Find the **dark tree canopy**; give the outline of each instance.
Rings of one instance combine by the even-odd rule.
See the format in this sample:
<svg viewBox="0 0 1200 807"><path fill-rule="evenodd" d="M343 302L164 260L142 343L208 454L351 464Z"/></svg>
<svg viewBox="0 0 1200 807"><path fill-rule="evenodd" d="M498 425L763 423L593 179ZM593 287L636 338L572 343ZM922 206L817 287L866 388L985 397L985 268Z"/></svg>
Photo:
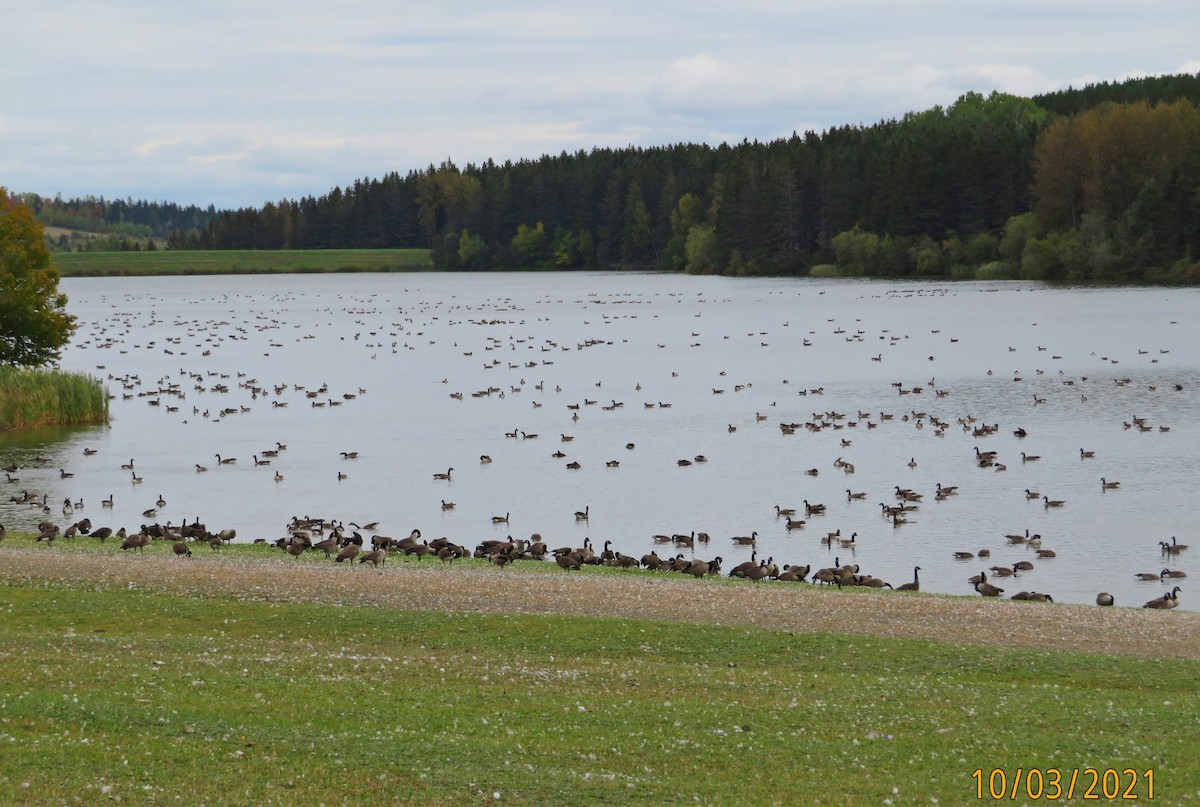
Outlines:
<svg viewBox="0 0 1200 807"><path fill-rule="evenodd" d="M55 361L70 338L75 324L74 317L66 313L66 296L58 291L59 273L51 266L50 255L44 240L43 229L27 206L9 198L6 190L0 187L0 363L29 367L42 365Z"/></svg>

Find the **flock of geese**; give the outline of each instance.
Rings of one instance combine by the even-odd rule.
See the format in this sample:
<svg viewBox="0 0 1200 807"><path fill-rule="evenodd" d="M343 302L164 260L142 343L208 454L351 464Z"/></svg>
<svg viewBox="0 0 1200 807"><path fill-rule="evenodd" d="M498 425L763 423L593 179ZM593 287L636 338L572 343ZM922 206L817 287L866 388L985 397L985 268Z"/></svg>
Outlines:
<svg viewBox="0 0 1200 807"><path fill-rule="evenodd" d="M610 539L597 551L586 537L581 544L549 547L537 532L526 539L495 539L459 543L444 537L427 542L417 529L399 541L372 533L377 524L343 527L341 521L293 519L284 538L252 540L273 545L296 557L310 551L322 552L339 562L357 561L383 567L388 555L420 559L430 554L447 563L471 556L501 566L520 561L553 561L566 571L589 565L607 565L629 570L676 571L696 577L721 575L753 581L774 580L840 587L892 588L901 591L921 591L920 564L913 567L912 579L894 583L865 572L857 563L841 563L841 556L855 553L874 539L849 529L822 530L818 538L826 551L839 553L832 565L775 562L780 537L804 537L833 512L830 505L805 499L793 506L773 505L776 530L755 520L756 529L724 537L712 537L703 530L648 532L643 541L656 547L649 552L635 550L628 554L615 550ZM896 399L906 404L892 412L830 409L799 418L789 406L788 417L772 416L783 409L754 412L753 422L761 428L778 428L780 435L835 434L843 455L832 462L832 470L850 480L855 479L854 444L877 429L903 425L939 439L955 432L973 439L973 465L995 474L1022 467L1036 468L1053 458L1025 450L1006 458L997 450L983 450L982 441L1000 431L999 424L981 422L977 417L943 417L927 407L906 405L920 396L943 402L953 391L931 379L927 382L891 384ZM180 366L179 373L143 380L139 373L108 374L107 379L125 405L141 404L174 414L182 422L242 417L270 402L267 412L288 407L289 397L300 396L312 410L351 406L368 392L362 385L339 391L326 384L267 383L249 373L189 370ZM46 543L83 536L120 538L122 548L142 550L156 539L169 541L177 554L190 558L192 545L207 543L215 552L232 537L233 530L206 531L197 519L177 526L154 522L167 504L162 497L140 512L149 524L134 529L93 528L90 519L71 520L85 505L81 498L64 498L60 509L48 493L37 494L28 489L10 497L10 503L42 509L36 540ZM1056 550L1042 546L1042 536L1028 530L1003 536L1010 549L1031 552L1030 559L990 566L970 578L964 574L965 592L1028 601L1054 602L1052 595L1036 591L1007 591L996 584L1032 571L1033 564L1052 561ZM260 324L237 325L178 321L171 323L180 334L161 341L145 340L145 348L180 357L189 355L181 333L204 342L201 357L222 346L241 350L256 328L268 335L270 349L280 349L279 322L259 316ZM922 492L896 483L884 497L846 487L845 504L878 501L882 526L909 531L922 514L920 508L959 497L961 485L939 484ZM376 355L416 349L424 333L410 317L372 331L365 323L351 341ZM500 399L517 397L527 382L517 376L554 363L547 357L518 363L495 358L484 363L484 370L512 370L513 383L488 385L468 394L475 399ZM118 323L94 324L93 335L78 346L82 349L126 352L135 328L127 318ZM538 345L524 339L484 337L483 351L526 349L544 354L574 349L580 351L613 343L589 338L572 346L548 339ZM609 394L592 393L566 405L567 417L574 426L587 411L620 411L626 404ZM261 468L279 484L284 481L286 443L276 443L250 453L252 468ZM570 472L586 468L588 457L567 455L582 441L558 426L549 430L558 446L551 456ZM1032 506L1049 513L1067 508L1072 493L1025 488L1024 495ZM463 483L449 462L444 471L428 469L426 479L433 480L437 498ZM238 463L238 458L213 451L212 459L194 463L197 475ZM536 448L548 439L531 428L506 431L504 437ZM710 452L699 453L681 449L672 461L680 468L709 464ZM78 482L79 469L58 459L51 467L60 486ZM1122 423L1124 429L1145 433L1164 433L1170 428L1135 416ZM751 382L734 383L721 372L710 394L749 392ZM1156 573L1139 573L1137 579L1166 585L1187 573L1167 567ZM1147 609L1170 609L1179 605L1179 586L1144 604ZM728 542L734 558L749 550L750 560L728 565L722 556L708 551L713 542ZM339 453L344 464L336 470L338 483L348 479L361 452L350 449ZM952 559L966 564L991 557L991 548L954 550ZM802 401L819 400L827 393L824 386L789 387ZM120 466L132 486L143 484L144 470L132 459ZM1187 548L1173 540L1158 542L1165 565ZM1058 380L1066 391L1093 390L1084 378L1060 375ZM478 454L479 465L504 465L504 452L483 446L487 453ZM865 342L865 331L835 327L833 334L850 342ZM540 382L528 388L541 394L532 403L534 411L541 409L550 389L562 393L562 386L547 388ZM1106 475L1095 477L1099 492L1120 492L1121 482ZM11 462L4 470L6 483L20 487L23 469ZM590 528L595 514L588 505L573 513L576 524ZM488 515L493 528L508 528L514 513ZM246 401L225 406L212 406L215 396L238 394ZM651 400L641 403L646 410L670 410L671 401ZM830 475L824 466L796 470L810 478ZM1079 447L1079 462L1095 461L1097 451ZM1047 394L1034 394L1032 406L1051 408ZM1104 591L1096 596L1097 605L1113 605L1116 598ZM885 333L888 346L900 345L909 337ZM513 324L508 320L466 320L471 325ZM1010 432L1018 440L1027 440L1031 431L1019 426ZM456 502L440 498L442 512L456 511ZM611 469L622 468L615 452L603 465ZM742 424L721 423L721 430L734 435ZM929 467L914 456L906 463L909 469ZM465 468L475 461L456 456L448 459ZM748 334L766 348L766 332ZM457 390L448 396L455 401L465 401L467 396ZM760 560L759 549L769 545L768 557ZM99 452L88 446L82 453L90 458ZM114 508L112 493L100 505ZM882 363L886 355L879 353L870 360ZM627 452L636 449L632 441L623 443ZM658 555L661 545L669 545L671 551ZM1128 385L1129 379L1117 379L1117 387ZM723 459L711 453L714 467ZM59 508L64 519L50 518ZM692 340L700 339L700 331L691 331ZM151 325L164 323L151 314ZM208 407L190 402L208 400ZM918 555L927 568L933 565ZM942 577L938 589L947 588ZM464 358L475 351L463 350ZM699 552L712 559L697 558Z"/></svg>

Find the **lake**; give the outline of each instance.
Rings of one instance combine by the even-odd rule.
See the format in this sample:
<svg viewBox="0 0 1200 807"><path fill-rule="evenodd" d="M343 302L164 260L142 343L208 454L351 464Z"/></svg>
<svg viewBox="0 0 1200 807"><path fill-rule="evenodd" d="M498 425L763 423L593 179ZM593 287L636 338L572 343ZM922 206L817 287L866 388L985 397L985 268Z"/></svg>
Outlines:
<svg viewBox="0 0 1200 807"><path fill-rule="evenodd" d="M725 570L752 556L820 568L841 560L898 586L920 565L922 590L975 596L968 576L1029 559L1035 568L994 582L1007 590L1049 592L1057 601L1093 603L1098 591L1112 592L1118 605L1139 606L1171 586L1134 577L1168 568L1198 575L1190 550L1164 560L1159 541L1193 542L1189 503L1200 468L1199 289L1056 289L1020 282L956 283L697 277L652 273L315 275L66 279L60 284L81 324L61 366L102 377L113 397L110 426L0 435L0 465L20 465L0 502L0 524L26 531L48 516L64 525L87 514L98 527L200 519L212 529L236 528L239 541L280 538L294 515L378 525L379 533L401 538L413 530L472 546L484 539L540 533L551 546L611 543L624 554L693 552L655 541L653 535L708 533L695 557L723 557ZM901 525L885 518L881 505L897 505L897 487L924 497ZM1004 536L1028 531L1057 556L1046 560ZM9 501L24 490L45 498L52 512ZM795 509L806 526L789 530L775 507ZM1200 607L1179 579L1181 608ZM992 556L957 561L953 553L983 550ZM65 498L85 504L75 515L60 512ZM997 453L993 465L980 468L976 451ZM757 533L754 548L730 540ZM833 531L854 545L821 541ZM937 484L959 490L937 501ZM825 513L805 516L805 500Z"/></svg>

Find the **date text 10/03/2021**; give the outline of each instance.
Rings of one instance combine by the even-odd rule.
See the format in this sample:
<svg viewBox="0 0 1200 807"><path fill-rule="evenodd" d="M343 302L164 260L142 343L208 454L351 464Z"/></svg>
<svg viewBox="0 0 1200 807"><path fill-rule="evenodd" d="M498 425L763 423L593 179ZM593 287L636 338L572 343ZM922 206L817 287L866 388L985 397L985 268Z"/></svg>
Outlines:
<svg viewBox="0 0 1200 807"><path fill-rule="evenodd" d="M1019 768L1011 772L999 768L990 770L976 769L970 774L976 785L976 797L981 800L989 797L994 800L1023 798L1052 800L1080 798L1084 799L1127 800L1154 799L1154 773L1151 768L1140 772L1131 768L1121 770L1088 768L1065 769L1055 768Z"/></svg>

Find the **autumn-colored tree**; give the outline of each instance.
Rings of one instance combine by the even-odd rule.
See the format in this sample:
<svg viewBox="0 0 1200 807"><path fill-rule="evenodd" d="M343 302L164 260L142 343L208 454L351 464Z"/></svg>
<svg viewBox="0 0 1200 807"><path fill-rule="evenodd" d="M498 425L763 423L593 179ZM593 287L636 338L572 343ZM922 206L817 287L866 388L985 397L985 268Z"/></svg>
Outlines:
<svg viewBox="0 0 1200 807"><path fill-rule="evenodd" d="M75 318L65 312L67 297L58 290L59 273L51 266L50 255L45 243L43 229L26 206L9 198L6 189L0 187L0 363L28 367L43 365L56 360L75 328Z"/></svg>

